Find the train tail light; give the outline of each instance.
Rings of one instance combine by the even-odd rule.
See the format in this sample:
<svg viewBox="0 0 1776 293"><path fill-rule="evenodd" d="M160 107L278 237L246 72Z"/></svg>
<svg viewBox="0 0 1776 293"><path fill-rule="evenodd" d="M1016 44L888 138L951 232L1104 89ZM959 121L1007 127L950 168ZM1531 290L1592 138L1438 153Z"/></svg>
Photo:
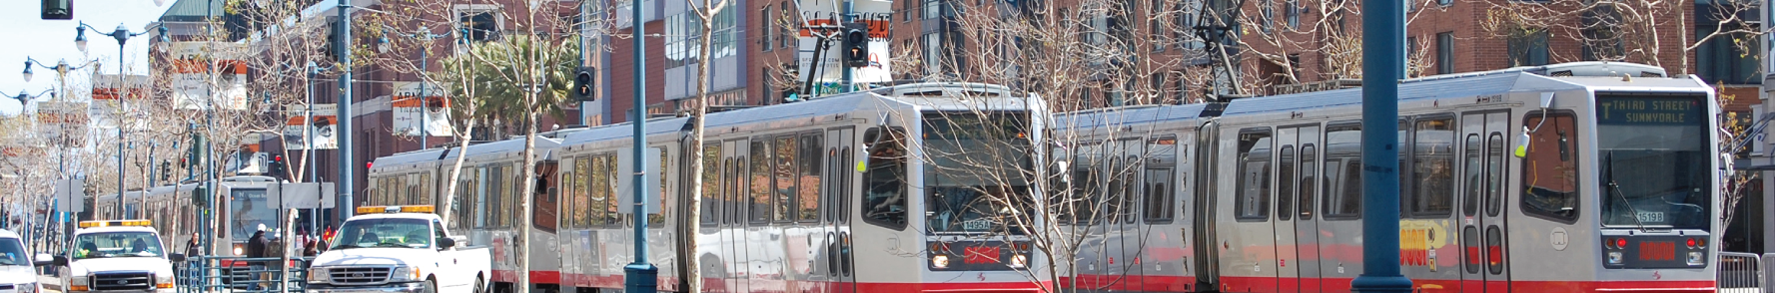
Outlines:
<svg viewBox="0 0 1776 293"><path fill-rule="evenodd" d="M1688 238L1686 242L1686 246L1690 248L1696 248L1697 246L1697 240L1694 238Z"/></svg>
<svg viewBox="0 0 1776 293"><path fill-rule="evenodd" d="M1615 248L1621 249L1625 249L1627 245L1627 241L1623 238L1619 238L1615 240L1616 245Z"/></svg>
<svg viewBox="0 0 1776 293"><path fill-rule="evenodd" d="M1704 238L1697 238L1699 239L1694 239L1696 242L1695 247L1698 248L1705 248L1706 246L1706 239Z"/></svg>

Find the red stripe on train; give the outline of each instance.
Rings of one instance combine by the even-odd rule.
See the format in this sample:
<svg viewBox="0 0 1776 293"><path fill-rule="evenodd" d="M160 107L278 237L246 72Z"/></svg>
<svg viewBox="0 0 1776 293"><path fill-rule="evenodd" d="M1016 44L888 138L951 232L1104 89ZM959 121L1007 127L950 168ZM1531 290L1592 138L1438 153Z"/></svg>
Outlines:
<svg viewBox="0 0 1776 293"><path fill-rule="evenodd" d="M1497 281L1413 280L1414 292L1478 292L1501 291L1507 286L1537 292L1693 292L1715 292L1716 282L1711 280L1675 281L1513 281L1509 282ZM1350 278L1330 278L1318 279L1319 289L1308 286L1289 286L1294 282L1281 282L1284 278L1268 277L1222 277L1220 285L1222 292L1350 292ZM1470 287L1487 286L1471 290L1463 290L1464 285ZM1314 283L1303 279L1302 284Z"/></svg>
<svg viewBox="0 0 1776 293"><path fill-rule="evenodd" d="M752 279L751 280L704 278L704 292L738 292L743 285L747 292L756 293L798 292L809 293L925 292L939 293L946 292L1014 293L1030 293L1043 292L1036 282L949 283L849 283L817 281L765 280ZM564 274L559 280L570 280L565 285L580 287L622 288L623 276L601 276L577 274ZM676 288L677 278L660 278L661 289ZM552 284L541 283L533 272L533 282L540 284ZM504 271L495 275L508 274L512 271Z"/></svg>

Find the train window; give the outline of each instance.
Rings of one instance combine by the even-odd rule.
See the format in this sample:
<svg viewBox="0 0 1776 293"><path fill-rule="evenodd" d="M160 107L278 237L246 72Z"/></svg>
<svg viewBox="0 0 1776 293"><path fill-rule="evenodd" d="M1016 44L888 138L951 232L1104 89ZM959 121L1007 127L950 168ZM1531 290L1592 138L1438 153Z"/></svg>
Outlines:
<svg viewBox="0 0 1776 293"><path fill-rule="evenodd" d="M489 186L486 187L487 191L486 210L489 216L486 222L486 226L491 227L502 227L502 221L500 218L504 216L503 192L507 189L505 183L504 168L498 166L488 167L488 173Z"/></svg>
<svg viewBox="0 0 1776 293"><path fill-rule="evenodd" d="M771 173L775 179L775 188L771 189L772 199L772 221L779 223L790 222L798 217L794 215L797 198L796 194L799 189L796 182L799 172L796 161L798 148L796 138L791 136L776 138L772 150L773 162L771 168Z"/></svg>
<svg viewBox="0 0 1776 293"><path fill-rule="evenodd" d="M1127 218L1128 210L1132 208L1129 201L1128 186L1129 182L1127 174L1133 172L1127 168L1128 164L1126 159L1111 155L1105 169L1098 172L1100 174L1106 174L1108 178L1106 187L1108 195L1107 207L1105 215L1108 219L1108 223L1115 223Z"/></svg>
<svg viewBox="0 0 1776 293"><path fill-rule="evenodd" d="M1455 139L1453 118L1437 118L1416 120L1413 131L1413 202L1412 216L1423 217L1447 217L1453 210L1455 158L1452 145Z"/></svg>
<svg viewBox="0 0 1776 293"><path fill-rule="evenodd" d="M1477 212L1486 176L1482 162L1482 154L1480 136L1476 134L1468 134L1464 141L1464 172L1463 176L1465 180L1462 197L1463 210L1462 215L1470 217L1474 216Z"/></svg>
<svg viewBox="0 0 1776 293"><path fill-rule="evenodd" d="M1145 211L1143 216L1146 222L1158 224L1169 223L1174 219L1175 195L1172 184L1177 157L1177 139L1169 136L1151 140L1148 144L1148 156L1144 181Z"/></svg>
<svg viewBox="0 0 1776 293"><path fill-rule="evenodd" d="M865 165L864 180L865 191L862 209L865 213L864 218L867 222L897 230L904 229L907 223L908 204L905 187L906 165L906 157L905 134L903 129L878 127L870 129L864 134L864 141L867 142L868 158Z"/></svg>
<svg viewBox="0 0 1776 293"><path fill-rule="evenodd" d="M1504 167L1504 151L1505 145L1502 133L1494 132L1488 137L1488 158L1487 175L1489 179L1487 185L1486 196L1488 197L1486 205L1487 215L1494 217L1499 216L1503 205L1505 177Z"/></svg>
<svg viewBox="0 0 1776 293"><path fill-rule="evenodd" d="M1524 159L1522 183L1527 185L1521 197L1521 207L1526 214L1567 223L1575 222L1579 214L1577 165L1578 161L1570 154L1578 148L1572 136L1578 133L1573 115L1569 113L1533 112L1525 115L1524 124L1532 129L1527 148L1517 153Z"/></svg>
<svg viewBox="0 0 1776 293"><path fill-rule="evenodd" d="M591 158L589 164L589 173L584 177L588 182L588 190L584 208L587 212L585 217L584 224L589 227L594 227L606 225L608 220L611 216L608 208L614 187L613 182L607 179L612 171L608 163L610 156L599 155Z"/></svg>
<svg viewBox="0 0 1776 293"><path fill-rule="evenodd" d="M841 149L840 158L842 158L840 167L833 171L840 174L839 187L840 193L835 197L839 203L833 206L839 207L839 212L835 213L840 223L849 223L849 207L848 202L856 197L850 195L850 191L856 190L848 185L852 182L851 178L855 172L845 171L850 169L848 164L854 157L850 146L846 146Z"/></svg>
<svg viewBox="0 0 1776 293"><path fill-rule="evenodd" d="M654 229L665 228L665 207L670 207L668 200L676 200L673 196L673 185L668 184L669 180L676 179L678 173L665 170L656 170L655 172L660 184L656 187L658 194L660 203L661 211L655 213L647 214L648 217L649 229ZM665 169L675 169L670 157L679 157L674 153L675 149L663 146L657 146L661 149L658 168Z"/></svg>
<svg viewBox="0 0 1776 293"><path fill-rule="evenodd" d="M702 186L701 203L699 207L700 211L700 224L705 225L712 225L716 223L720 191L723 186L720 174L720 149L719 144L711 143L703 146L702 151Z"/></svg>
<svg viewBox="0 0 1776 293"><path fill-rule="evenodd" d="M601 161L603 165L602 169L605 170L600 176L594 180L605 180L604 187L601 191L603 195L604 204L600 206L594 206L594 208L600 208L604 210L604 225L622 225L621 220L624 216L619 212L623 205L618 197L617 190L622 179L630 177L619 175L624 173L618 166L619 162L615 154L602 156Z"/></svg>
<svg viewBox="0 0 1776 293"><path fill-rule="evenodd" d="M736 199L741 197L745 194L744 181L737 161L734 157L724 158L720 169L723 174L723 179L722 183L725 187L719 199L721 214L718 218L718 222L724 224L737 223L739 219L745 217L742 203Z"/></svg>
<svg viewBox="0 0 1776 293"><path fill-rule="evenodd" d="M1240 221L1263 221L1268 219L1270 201L1271 143L1271 135L1269 129L1259 129L1255 130L1244 130L1239 136L1237 169L1238 196L1235 201L1236 218Z"/></svg>
<svg viewBox="0 0 1776 293"><path fill-rule="evenodd" d="M772 202L774 197L771 179L772 166L771 154L768 149L768 143L763 140L753 140L750 144L750 155L743 160L749 161L750 171L748 180L751 184L750 193L751 202L749 206L749 222L757 224L770 222L772 215Z"/></svg>
<svg viewBox="0 0 1776 293"><path fill-rule="evenodd" d="M1073 157L1072 169L1073 191L1072 196L1064 198L1069 202L1061 207L1074 216L1071 219L1073 223L1080 224L1090 223L1103 216L1098 203L1105 202L1103 196L1105 192L1102 184L1104 180L1101 167L1103 158L1101 154L1103 147L1096 145L1087 145L1077 148L1078 152Z"/></svg>
<svg viewBox="0 0 1776 293"><path fill-rule="evenodd" d="M1313 209L1316 191L1315 192L1316 182L1315 169L1317 160L1316 149L1313 144L1308 144L1301 147L1300 152L1300 182L1297 197L1296 196L1297 211L1301 220L1311 220L1313 217Z"/></svg>
<svg viewBox="0 0 1776 293"><path fill-rule="evenodd" d="M831 184L823 186L822 205L822 220L829 222L836 221L837 215L838 207L833 206L837 201L832 198L841 195L840 187L843 183L838 184ZM839 167L842 163L838 156L837 148L829 148L825 150L831 154L827 161L824 162L826 169L833 170L833 174L826 174L826 176L838 176L839 170L845 170ZM840 181L833 177L830 181Z"/></svg>
<svg viewBox="0 0 1776 293"><path fill-rule="evenodd" d="M1295 183L1297 165L1294 145L1284 145L1278 149L1277 181L1276 206L1277 211L1276 216L1278 220L1291 220L1293 214L1294 200L1296 193L1296 181Z"/></svg>
<svg viewBox="0 0 1776 293"><path fill-rule="evenodd" d="M1067 191L1072 190L1073 186L1067 178L1070 170L1063 169L1070 165L1071 156L1067 149L1058 146L1051 148L1050 154L1053 154L1053 163L1049 165L1049 170L1054 170L1048 179L1049 188L1056 191L1052 196L1049 196L1049 204L1057 224L1065 225L1070 223L1073 216L1069 209L1061 208L1068 198L1069 193Z"/></svg>
<svg viewBox="0 0 1776 293"><path fill-rule="evenodd" d="M819 210L821 198L820 193L822 185L822 157L821 144L822 140L819 134L801 136L799 144L800 148L797 153L797 162L800 172L797 180L799 184L797 204L799 220L803 222L817 222L819 218Z"/></svg>

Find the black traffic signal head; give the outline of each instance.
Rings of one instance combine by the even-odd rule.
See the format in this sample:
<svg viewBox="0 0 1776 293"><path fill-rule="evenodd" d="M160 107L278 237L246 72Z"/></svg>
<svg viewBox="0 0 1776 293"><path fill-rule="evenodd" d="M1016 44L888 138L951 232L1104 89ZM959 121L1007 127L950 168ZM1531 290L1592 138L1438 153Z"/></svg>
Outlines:
<svg viewBox="0 0 1776 293"><path fill-rule="evenodd" d="M868 28L867 24L861 23L847 23L844 27L842 38L842 52L843 62L846 67L868 67L870 62L869 57L869 43Z"/></svg>
<svg viewBox="0 0 1776 293"><path fill-rule="evenodd" d="M590 67L582 67L576 71L571 92L574 99L578 101L596 101L595 90L595 85L594 75L595 69Z"/></svg>
<svg viewBox="0 0 1776 293"><path fill-rule="evenodd" d="M41 3L42 4L40 18L44 20L67 20L72 19L73 13L73 0L42 0Z"/></svg>

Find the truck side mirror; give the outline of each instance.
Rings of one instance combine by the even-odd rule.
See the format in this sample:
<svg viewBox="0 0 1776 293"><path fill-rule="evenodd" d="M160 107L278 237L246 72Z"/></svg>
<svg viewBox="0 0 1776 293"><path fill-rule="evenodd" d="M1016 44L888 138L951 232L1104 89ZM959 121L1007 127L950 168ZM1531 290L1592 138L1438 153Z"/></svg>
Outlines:
<svg viewBox="0 0 1776 293"><path fill-rule="evenodd" d="M438 239L438 246L440 250L452 248L457 245L455 239L446 237Z"/></svg>
<svg viewBox="0 0 1776 293"><path fill-rule="evenodd" d="M54 256L52 259L52 264L55 266L67 266L69 261L68 261L67 257L63 256Z"/></svg>
<svg viewBox="0 0 1776 293"><path fill-rule="evenodd" d="M33 266L47 266L55 264L55 258L48 254L38 254L34 256Z"/></svg>
<svg viewBox="0 0 1776 293"><path fill-rule="evenodd" d="M183 254L178 253L174 253L168 255L169 260L173 262L183 262L186 260L186 256Z"/></svg>

